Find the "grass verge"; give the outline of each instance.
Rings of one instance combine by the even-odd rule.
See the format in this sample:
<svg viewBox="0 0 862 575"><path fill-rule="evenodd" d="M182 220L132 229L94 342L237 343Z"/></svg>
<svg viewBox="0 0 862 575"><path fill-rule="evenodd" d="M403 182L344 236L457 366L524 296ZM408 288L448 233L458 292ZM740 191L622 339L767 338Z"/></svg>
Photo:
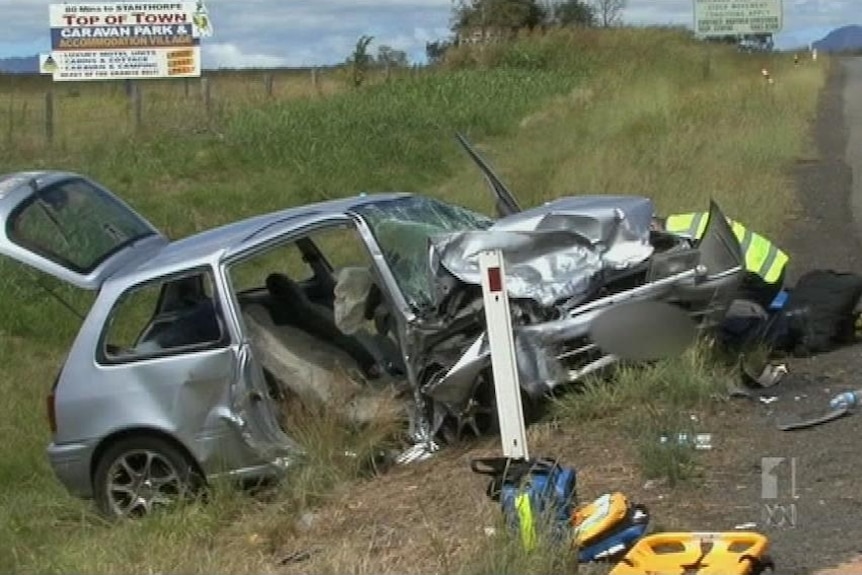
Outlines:
<svg viewBox="0 0 862 575"><path fill-rule="evenodd" d="M682 480L691 478L696 471L694 440L700 430L697 422L701 415L710 413L717 402L726 397L728 384L733 378L733 371L714 362L710 349L704 343L691 347L681 356L658 362L648 366L621 366L608 381L590 378L583 382L580 393L571 393L553 400L551 413L553 418L564 421L588 422L606 420L621 426L636 449L643 476L648 479L666 479L672 486Z"/></svg>

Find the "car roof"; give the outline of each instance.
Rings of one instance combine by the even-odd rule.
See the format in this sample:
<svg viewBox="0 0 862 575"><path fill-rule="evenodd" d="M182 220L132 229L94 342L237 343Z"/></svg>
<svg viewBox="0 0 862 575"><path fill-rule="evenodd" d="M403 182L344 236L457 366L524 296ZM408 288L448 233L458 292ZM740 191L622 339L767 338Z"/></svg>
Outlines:
<svg viewBox="0 0 862 575"><path fill-rule="evenodd" d="M137 252L129 250L129 259L124 261L104 278L105 284L122 284L135 283L155 276L174 273L189 268L208 264L225 254L236 253L267 239L276 230L282 233L328 216L345 216L364 205L387 202L415 195L402 192L383 193L360 193L353 196L296 206L239 220L195 233L173 241L162 234L162 246L150 244L149 248ZM122 201L120 196L86 174L63 170L35 170L0 174L0 196L14 192L30 181L42 188L70 179L83 178L101 186ZM144 215L136 212L137 216L145 219Z"/></svg>
<svg viewBox="0 0 862 575"><path fill-rule="evenodd" d="M151 258L142 264L123 271L122 276L145 274L150 275L159 270L167 270L181 264L203 263L209 261L228 250L235 251L240 250L264 229L274 225L289 225L297 227L321 217L347 214L364 205L385 202L413 195L400 192L365 194L293 207L240 220L207 230L170 242Z"/></svg>

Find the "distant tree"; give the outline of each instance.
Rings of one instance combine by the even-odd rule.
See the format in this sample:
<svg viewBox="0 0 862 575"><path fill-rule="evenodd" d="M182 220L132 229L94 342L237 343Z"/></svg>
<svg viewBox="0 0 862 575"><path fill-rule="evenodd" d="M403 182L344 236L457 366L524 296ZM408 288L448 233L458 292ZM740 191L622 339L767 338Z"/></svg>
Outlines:
<svg viewBox="0 0 862 575"><path fill-rule="evenodd" d="M377 56L377 63L382 66L391 67L405 67L409 65L408 57L406 51L396 50L386 45L382 45L378 47Z"/></svg>
<svg viewBox="0 0 862 575"><path fill-rule="evenodd" d="M595 8L583 0L564 0L552 4L551 7L554 23L563 26L583 26L588 27L593 26L596 22L596 17Z"/></svg>
<svg viewBox="0 0 862 575"><path fill-rule="evenodd" d="M503 32L516 32L523 29L532 29L545 24L548 20L549 15L546 8L546 3L538 0L455 0L454 8L453 31L460 33L477 30Z"/></svg>
<svg viewBox="0 0 862 575"><path fill-rule="evenodd" d="M626 6L626 0L594 0L594 5L595 11L599 24L604 27L611 27L621 22L622 17L622 13Z"/></svg>
<svg viewBox="0 0 862 575"><path fill-rule="evenodd" d="M436 40L432 42L426 42L426 58L430 64L436 64L441 62L447 50L452 46L452 42L448 41Z"/></svg>
<svg viewBox="0 0 862 575"><path fill-rule="evenodd" d="M373 40L372 36L363 35L358 40L352 54L348 59L348 63L352 69L354 86L359 87L364 81L367 70L369 66L373 61L373 57L368 52L368 47Z"/></svg>

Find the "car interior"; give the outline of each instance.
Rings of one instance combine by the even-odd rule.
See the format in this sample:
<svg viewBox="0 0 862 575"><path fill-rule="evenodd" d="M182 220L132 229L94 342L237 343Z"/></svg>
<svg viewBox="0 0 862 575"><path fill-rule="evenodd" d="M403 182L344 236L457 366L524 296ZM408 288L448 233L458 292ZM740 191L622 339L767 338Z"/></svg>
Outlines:
<svg viewBox="0 0 862 575"><path fill-rule="evenodd" d="M357 333L344 333L335 320L336 290L339 273L311 237L307 236L275 249L294 248L300 256L302 264L291 267L264 258L264 271L258 270L255 285L237 291L237 297L244 319L268 377L277 379L284 386L308 385L308 382L285 381L285 379L316 379L319 371L332 371L340 367L351 373L358 373L360 379L370 382L387 376L397 378L404 375L403 361L392 333L388 333L387 308L378 287L374 286L365 303L364 317L369 326ZM289 377L296 369L305 370L303 376ZM243 264L253 263L253 256Z"/></svg>

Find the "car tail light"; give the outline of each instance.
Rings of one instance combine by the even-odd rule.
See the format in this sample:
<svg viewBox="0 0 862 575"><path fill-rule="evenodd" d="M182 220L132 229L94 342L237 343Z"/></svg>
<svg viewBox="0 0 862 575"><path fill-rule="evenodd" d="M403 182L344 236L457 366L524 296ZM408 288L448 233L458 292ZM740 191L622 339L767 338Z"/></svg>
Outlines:
<svg viewBox="0 0 862 575"><path fill-rule="evenodd" d="M57 430L55 399L55 395L58 383L59 383L59 374L58 374L46 399L46 406L48 423L52 434L56 434Z"/></svg>

